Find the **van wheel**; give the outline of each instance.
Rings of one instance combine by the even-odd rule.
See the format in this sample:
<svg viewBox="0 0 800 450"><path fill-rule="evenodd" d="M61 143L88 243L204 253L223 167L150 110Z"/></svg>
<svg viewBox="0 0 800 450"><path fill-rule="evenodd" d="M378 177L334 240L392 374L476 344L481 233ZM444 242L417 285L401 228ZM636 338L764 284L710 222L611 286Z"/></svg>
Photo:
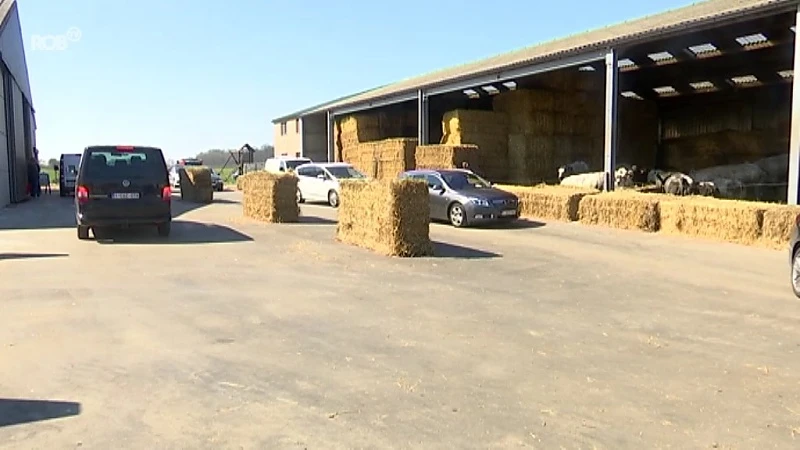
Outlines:
<svg viewBox="0 0 800 450"><path fill-rule="evenodd" d="M331 206L335 208L339 207L339 198L338 194L335 190L331 190L328 195L328 201L330 205Z"/></svg>
<svg viewBox="0 0 800 450"><path fill-rule="evenodd" d="M77 235L79 240L85 240L89 239L89 228L88 226L84 226L78 225L77 228Z"/></svg>
<svg viewBox="0 0 800 450"><path fill-rule="evenodd" d="M166 222L158 224L157 228L159 236L163 237L167 237L170 235L171 229L171 222Z"/></svg>

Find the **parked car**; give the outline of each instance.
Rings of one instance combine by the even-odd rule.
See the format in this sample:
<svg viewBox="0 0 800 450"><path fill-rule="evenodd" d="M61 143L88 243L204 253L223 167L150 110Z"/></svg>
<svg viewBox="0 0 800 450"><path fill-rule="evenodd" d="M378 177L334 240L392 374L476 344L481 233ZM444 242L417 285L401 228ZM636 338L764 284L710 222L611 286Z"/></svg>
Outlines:
<svg viewBox="0 0 800 450"><path fill-rule="evenodd" d="M795 224L794 224L789 248L790 264L791 282L793 291L796 297L800 298L800 215L798 215L795 220Z"/></svg>
<svg viewBox="0 0 800 450"><path fill-rule="evenodd" d="M59 164L54 167L54 170L58 172L59 186L59 196L64 197L75 192L76 180L81 158L81 154L60 154Z"/></svg>
<svg viewBox="0 0 800 450"><path fill-rule="evenodd" d="M293 171L298 167L304 164L312 163L311 159L303 157L274 157L266 160L264 167L266 171L274 173L284 173Z"/></svg>
<svg viewBox="0 0 800 450"><path fill-rule="evenodd" d="M306 201L326 201L333 207L338 207L339 203L340 184L340 180L347 179L366 179L366 176L351 165L346 163L311 163L298 166L295 171L298 178L298 184L297 199L299 203Z"/></svg>
<svg viewBox="0 0 800 450"><path fill-rule="evenodd" d="M224 183L221 176L216 172L212 169L210 169L211 173L212 188L216 191L221 193L224 189Z"/></svg>
<svg viewBox="0 0 800 450"><path fill-rule="evenodd" d="M88 239L90 229L96 233L97 227L116 226L152 225L157 227L159 235L167 237L170 233L172 217L171 212L171 190L168 171L161 149L152 147L128 146L89 146L84 151L78 173L75 198L77 233L79 240Z"/></svg>
<svg viewBox="0 0 800 450"><path fill-rule="evenodd" d="M456 227L465 227L469 225L488 222L507 221L513 221L519 218L519 201L516 195L496 188L488 181L469 170L463 169L443 169L439 170L413 170L402 173L399 178L419 179L426 182L429 188L430 208L430 216L432 220L444 220Z"/></svg>

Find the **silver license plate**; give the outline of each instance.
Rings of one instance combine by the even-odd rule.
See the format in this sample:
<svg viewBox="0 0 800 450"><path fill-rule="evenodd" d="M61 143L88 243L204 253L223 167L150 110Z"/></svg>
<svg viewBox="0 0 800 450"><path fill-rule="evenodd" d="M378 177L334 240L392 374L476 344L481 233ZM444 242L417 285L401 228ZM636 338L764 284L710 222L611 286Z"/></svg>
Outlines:
<svg viewBox="0 0 800 450"><path fill-rule="evenodd" d="M515 216L517 213L517 211L515 210L505 210L500 214L503 216Z"/></svg>
<svg viewBox="0 0 800 450"><path fill-rule="evenodd" d="M132 193L113 193L112 195L112 199L139 199L139 193L134 192Z"/></svg>

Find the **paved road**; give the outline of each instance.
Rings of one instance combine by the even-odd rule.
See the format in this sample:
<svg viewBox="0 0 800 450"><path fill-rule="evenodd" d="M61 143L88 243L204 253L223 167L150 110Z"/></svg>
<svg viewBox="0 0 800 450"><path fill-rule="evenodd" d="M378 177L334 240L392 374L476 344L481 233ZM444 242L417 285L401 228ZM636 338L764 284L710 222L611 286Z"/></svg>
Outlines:
<svg viewBox="0 0 800 450"><path fill-rule="evenodd" d="M800 304L790 294L785 253L567 224L529 224L514 229L456 230L435 224L431 229L441 257L406 260L385 258L334 242L333 210L322 206L303 206L304 224L269 226L242 220L237 193L224 193L214 205L192 210L176 201L179 216L167 244L148 231L119 234L100 242L79 242L71 225L69 200L56 197L0 211L0 448L298 448L321 449L350 448L798 448L800 429Z"/></svg>

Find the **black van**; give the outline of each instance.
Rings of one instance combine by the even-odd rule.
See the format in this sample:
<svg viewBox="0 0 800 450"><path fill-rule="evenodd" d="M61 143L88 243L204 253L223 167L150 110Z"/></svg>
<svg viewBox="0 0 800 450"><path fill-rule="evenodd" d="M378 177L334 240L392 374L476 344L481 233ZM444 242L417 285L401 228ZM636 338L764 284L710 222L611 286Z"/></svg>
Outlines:
<svg viewBox="0 0 800 450"><path fill-rule="evenodd" d="M168 236L171 228L171 191L166 163L161 149L152 147L130 146L91 146L84 150L79 167L75 193L77 232L79 239L88 239L90 227L94 232L98 227L117 226L146 225L156 225L160 236Z"/></svg>

